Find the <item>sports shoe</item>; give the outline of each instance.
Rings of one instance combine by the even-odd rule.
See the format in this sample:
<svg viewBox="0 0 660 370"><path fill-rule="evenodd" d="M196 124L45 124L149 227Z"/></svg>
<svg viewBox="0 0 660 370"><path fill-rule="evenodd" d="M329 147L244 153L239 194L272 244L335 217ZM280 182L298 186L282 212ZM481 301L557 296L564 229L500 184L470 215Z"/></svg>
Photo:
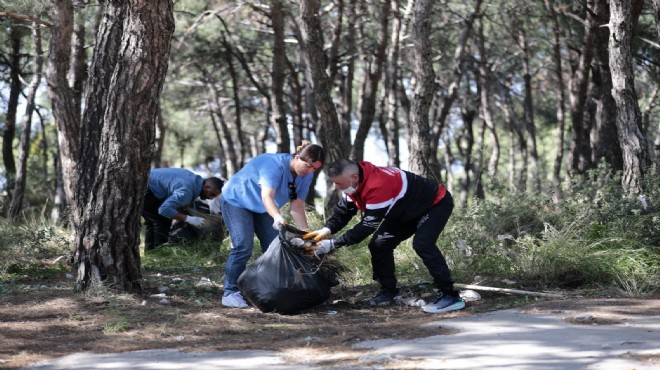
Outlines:
<svg viewBox="0 0 660 370"><path fill-rule="evenodd" d="M443 313L462 309L465 307L465 303L462 299L447 295L441 293L440 297L434 302L423 306L422 311L429 313Z"/></svg>
<svg viewBox="0 0 660 370"><path fill-rule="evenodd" d="M399 297L399 290L397 289L393 291L386 290L382 290L375 296L367 301L370 306L387 306L391 304L395 299Z"/></svg>
<svg viewBox="0 0 660 370"><path fill-rule="evenodd" d="M222 300L222 305L226 307L235 308L246 308L249 306L248 305L245 301L240 292L236 292L224 297L223 295Z"/></svg>

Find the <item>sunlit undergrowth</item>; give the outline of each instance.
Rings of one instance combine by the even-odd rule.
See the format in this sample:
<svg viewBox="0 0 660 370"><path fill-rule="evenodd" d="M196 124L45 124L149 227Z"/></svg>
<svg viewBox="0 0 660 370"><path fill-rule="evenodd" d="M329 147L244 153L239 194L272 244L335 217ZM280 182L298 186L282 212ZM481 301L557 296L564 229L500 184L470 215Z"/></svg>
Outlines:
<svg viewBox="0 0 660 370"><path fill-rule="evenodd" d="M635 297L658 291L660 284L660 217L658 202L660 198L660 179L648 178L646 200L649 208L643 210L638 198L626 197L621 191L618 178L601 174L563 193L560 201L553 201L550 194L533 195L500 191L484 200L473 199L467 208L457 207L438 243L450 266L456 282L471 284L479 276L494 285L505 279L517 282L514 288L535 289L616 288ZM18 225L3 220L0 224L0 284L23 278L39 279L72 267L50 266L42 262L70 254L71 232L40 221ZM225 262L231 246L229 238L219 241L204 241L185 244L168 244L143 256L142 263L145 281L158 279L158 275L194 274L206 277L213 282L214 295L222 283ZM373 283L370 256L366 242L339 249L334 255L346 269L342 276L343 287L353 287ZM416 284L431 280L426 268L412 249L409 239L395 250L396 267L400 285ZM312 229L322 227L322 220L315 212L309 212L309 222ZM262 253L256 241L252 261Z"/></svg>

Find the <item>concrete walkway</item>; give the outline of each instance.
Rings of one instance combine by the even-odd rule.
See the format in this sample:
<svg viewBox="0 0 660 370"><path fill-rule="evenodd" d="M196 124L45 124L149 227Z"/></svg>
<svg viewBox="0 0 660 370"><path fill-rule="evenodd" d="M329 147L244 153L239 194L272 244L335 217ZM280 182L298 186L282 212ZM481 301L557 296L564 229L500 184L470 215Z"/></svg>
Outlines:
<svg viewBox="0 0 660 370"><path fill-rule="evenodd" d="M441 335L409 340L383 340L363 342L353 347L367 350L351 368L342 363L334 368L369 369L585 369L623 369L648 370L660 368L660 316L637 316L621 320L610 320L586 314L573 318L564 313L526 313L513 309L434 322L428 325L438 328ZM56 370L65 369L86 370L117 369L130 370L153 369L181 370L240 369L288 369L333 368L325 357L299 364L286 363L276 351L228 351L204 353L186 353L170 350L147 350L127 353L109 354L80 353L23 368L27 370Z"/></svg>

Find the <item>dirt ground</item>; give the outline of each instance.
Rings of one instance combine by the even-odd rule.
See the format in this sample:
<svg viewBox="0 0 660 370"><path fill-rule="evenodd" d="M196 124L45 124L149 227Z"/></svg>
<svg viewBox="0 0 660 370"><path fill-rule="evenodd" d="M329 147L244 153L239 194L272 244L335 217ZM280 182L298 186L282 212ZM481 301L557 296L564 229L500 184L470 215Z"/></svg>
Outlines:
<svg viewBox="0 0 660 370"><path fill-rule="evenodd" d="M117 294L103 290L78 294L71 291L72 281L62 278L34 281L23 281L10 288L0 289L0 368L12 369L82 351L101 353L154 349L177 349L183 351L214 351L234 349L254 349L277 350L292 362L301 362L300 356L328 356L333 365L349 365L361 354L351 346L360 341L384 338L401 339L453 333L443 333L441 328L425 328L420 325L441 319L518 306L525 310L576 311L574 317L615 322L631 315L660 315L660 296L653 299L630 299L611 292L588 293L568 292L565 299L551 299L486 292L480 292L482 300L467 303L466 309L440 316L425 314L419 308L398 304L384 308L371 308L360 302L375 293L373 285L353 290L337 289L328 303L298 315L286 316L275 313L262 313L255 308L241 310L223 308L219 303L221 292L214 284L185 284L199 281L199 275L177 275L148 280L155 283L145 284L145 293L137 295ZM406 288L407 295L430 299L432 294L427 287ZM580 312L599 315L581 317ZM659 363L660 359L645 359ZM169 284L156 283L170 280Z"/></svg>

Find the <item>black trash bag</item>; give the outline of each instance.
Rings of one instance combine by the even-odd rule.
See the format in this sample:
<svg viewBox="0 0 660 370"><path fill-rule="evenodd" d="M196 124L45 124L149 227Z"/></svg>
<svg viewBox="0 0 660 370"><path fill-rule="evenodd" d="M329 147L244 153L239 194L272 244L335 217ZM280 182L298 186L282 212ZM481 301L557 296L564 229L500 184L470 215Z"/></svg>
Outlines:
<svg viewBox="0 0 660 370"><path fill-rule="evenodd" d="M211 213L210 207L206 202L199 200L195 200L193 207L186 207L179 209L179 213L205 218L205 223L203 227L196 227L184 222L177 221L172 226L169 233L169 241L173 243L184 244L199 240L222 241L226 234L221 214L217 214Z"/></svg>
<svg viewBox="0 0 660 370"><path fill-rule="evenodd" d="M277 312L281 314L295 314L325 302L330 296L330 284L327 280L327 276L298 249L293 246L285 237L284 228L279 236L269 246L266 252L253 263L248 266L238 279L238 286L244 298L263 312Z"/></svg>

